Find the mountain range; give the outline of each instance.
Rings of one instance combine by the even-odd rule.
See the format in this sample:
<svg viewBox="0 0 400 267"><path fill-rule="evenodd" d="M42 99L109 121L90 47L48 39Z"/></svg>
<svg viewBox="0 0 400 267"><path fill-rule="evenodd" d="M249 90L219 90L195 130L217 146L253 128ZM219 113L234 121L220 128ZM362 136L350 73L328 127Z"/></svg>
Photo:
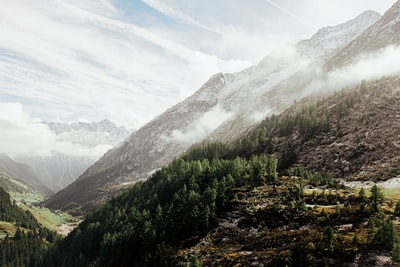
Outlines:
<svg viewBox="0 0 400 267"><path fill-rule="evenodd" d="M400 203L398 196L400 161L398 151L398 143L400 100L400 76L391 76L345 88L330 97L303 99L281 114L268 117L248 133L232 143L210 142L193 146L186 152L158 170L145 181L140 181L86 215L84 220L77 228L39 259L39 266L280 266L396 266L400 261L400 242L397 231L397 221L400 215ZM338 178L357 179L368 179L356 188L349 187ZM385 178L385 183L373 183Z"/></svg>
<svg viewBox="0 0 400 267"><path fill-rule="evenodd" d="M281 113L298 101L314 95L328 95L345 86L359 84L361 79L377 77L366 77L361 74L347 73L347 79L339 79L347 63L360 62L367 55L390 44L398 44L395 38L390 38L390 42L383 41L376 45L376 36L395 36L399 33L398 20L399 3L397 3L382 16L372 11L367 11L350 21L337 26L323 28L308 40L301 41L297 44L283 47L275 51L262 60L258 65L234 74L215 74L193 95L165 112L141 128L91 166L73 183L43 203L48 207L54 209L62 209L73 203L77 210L85 212L102 203L130 184L146 178L155 171L181 154L193 144L216 140L233 141L258 125L265 117Z"/></svg>
<svg viewBox="0 0 400 267"><path fill-rule="evenodd" d="M0 245L1 265L24 266L353 266L397 266L400 262L400 240L398 232L400 213L400 150L400 65L397 61L400 55L400 0L383 15L368 11L341 25L321 29L309 39L278 49L266 57L256 66L231 74L216 73L195 94L171 108L116 145L91 166L76 180L43 203L47 207L84 215L83 221L65 238L46 234L34 221L27 229L16 229L14 237L5 236ZM120 132L107 121L96 124L75 123L67 125L54 123L47 124L61 139L75 144L97 146L96 140L106 140ZM33 170L5 156L0 156L0 183L40 187L40 181L32 175ZM0 190L0 203L22 218L7 194ZM15 223L7 226L17 227L17 219L1 213L0 219ZM18 253L19 244L27 254ZM26 240L39 241L29 245Z"/></svg>
<svg viewBox="0 0 400 267"><path fill-rule="evenodd" d="M66 187L74 181L92 164L99 158L99 151L107 151L104 149L110 149L116 145L129 135L128 130L123 127L119 127L109 120L104 120L97 122L78 122L66 123L44 122L52 132L56 134L57 142L68 142L83 148L87 151L90 150L94 152L90 154L76 155L74 150L70 154L56 153L52 153L47 156L40 156L18 155L14 158L18 161L31 166L36 176L44 184L54 193Z"/></svg>

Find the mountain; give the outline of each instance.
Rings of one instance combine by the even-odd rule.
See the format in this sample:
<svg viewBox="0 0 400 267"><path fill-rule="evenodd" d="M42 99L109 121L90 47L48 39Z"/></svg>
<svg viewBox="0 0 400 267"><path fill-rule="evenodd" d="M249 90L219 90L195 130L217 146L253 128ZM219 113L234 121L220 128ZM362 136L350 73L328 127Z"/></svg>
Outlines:
<svg viewBox="0 0 400 267"><path fill-rule="evenodd" d="M15 158L19 161L23 162L31 167L36 175L45 184L51 189L52 195L70 184L78 178L87 168L89 166L95 162L96 158L93 157L77 156L61 154L55 154L50 156L19 156Z"/></svg>
<svg viewBox="0 0 400 267"><path fill-rule="evenodd" d="M72 184L52 197L44 203L48 208L59 209L65 208L72 202L84 207L83 211L90 209L114 195L123 187L136 181L147 178L150 174L182 153L193 144L208 140L233 140L247 132L268 115L281 113L296 101L313 92L306 90L309 84L320 75L319 70L334 54L345 47L366 29L379 19L379 14L372 12L365 12L353 20L335 27L329 27L321 30L309 40L302 41L295 45L283 47L265 58L257 65L238 73L230 74L216 74L193 95L184 101L169 109L134 133L119 146L107 153L98 161L90 167ZM329 47L324 46L328 43Z"/></svg>
<svg viewBox="0 0 400 267"><path fill-rule="evenodd" d="M52 193L50 189L41 182L36 176L32 168L24 164L16 162L5 154L0 154L0 187L3 187L6 191L11 192L16 192L23 193L35 191L35 190L44 194L49 195Z"/></svg>
<svg viewBox="0 0 400 267"><path fill-rule="evenodd" d="M50 129L57 134L59 140L63 140L70 141L77 144L93 147L100 144L110 144L115 145L127 137L128 131L123 127L119 127L110 120L106 119L98 122L76 122L68 123L46 122L45 123Z"/></svg>
<svg viewBox="0 0 400 267"><path fill-rule="evenodd" d="M327 65L329 69L337 68L343 66L352 62L352 59L356 59L360 56L386 47L390 45L399 46L400 44L400 2L396 2L379 20L354 40L339 53L332 58Z"/></svg>
<svg viewBox="0 0 400 267"><path fill-rule="evenodd" d="M191 147L187 152L153 174L148 180L138 182L88 215L78 228L43 256L39 266L283 266L397 266L400 261L400 241L397 228L397 221L400 215L400 202L392 189L400 186L398 175L400 171L399 144L400 76L391 76L375 81L364 82L351 88L346 88L327 98L308 97L298 102L280 115L268 117L247 134L232 143L212 142ZM359 179L362 174L367 181L393 178L386 188L379 188L377 184L355 190L340 183L338 178Z"/></svg>
<svg viewBox="0 0 400 267"><path fill-rule="evenodd" d="M83 148L91 153L79 155L73 154L77 151L73 151L69 154L54 153L49 156L17 156L16 159L32 167L37 177L54 192L61 190L73 182L92 164L98 159L99 151L103 151L108 148L110 149L128 136L129 132L123 127L119 127L109 120L105 120L97 122L77 122L67 123L45 122L49 129L55 133L57 137L57 142L69 142Z"/></svg>

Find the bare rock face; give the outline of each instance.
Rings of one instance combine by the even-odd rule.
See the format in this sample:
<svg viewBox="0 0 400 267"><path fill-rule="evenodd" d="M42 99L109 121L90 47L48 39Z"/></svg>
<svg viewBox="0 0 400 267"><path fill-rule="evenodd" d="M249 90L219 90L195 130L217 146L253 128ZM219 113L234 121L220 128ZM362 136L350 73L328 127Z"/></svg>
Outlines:
<svg viewBox="0 0 400 267"><path fill-rule="evenodd" d="M69 203L74 202L89 209L111 197L124 186L141 179L146 179L151 173L182 153L193 144L209 140L218 140L231 141L249 131L268 115L280 113L310 92L305 91L305 87L317 76L315 70L321 68L332 56L335 51L340 51L378 19L379 15L372 12L367 12L353 20L340 26L326 28L320 31L309 40L303 41L296 45L282 48L263 59L258 65L235 74L216 74L193 95L184 101L171 108L133 134L120 145L109 152L93 165L75 182L45 202L46 206L56 209L65 208ZM331 45L326 49L326 43Z"/></svg>

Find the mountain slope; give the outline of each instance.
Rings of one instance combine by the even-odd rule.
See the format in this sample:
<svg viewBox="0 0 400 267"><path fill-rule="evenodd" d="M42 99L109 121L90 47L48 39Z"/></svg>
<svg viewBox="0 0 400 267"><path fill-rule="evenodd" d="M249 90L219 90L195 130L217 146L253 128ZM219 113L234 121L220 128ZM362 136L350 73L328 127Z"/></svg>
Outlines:
<svg viewBox="0 0 400 267"><path fill-rule="evenodd" d="M352 89L343 90L326 99L305 99L286 111L280 116L266 119L250 136L256 140L264 140L264 144L256 146L267 148L256 152L271 154L280 159L281 164L287 167L296 163L316 172L332 174L336 177L351 180L378 181L396 177L400 172L399 136L400 128L400 76L384 77L380 80L367 82L363 81L359 86ZM264 136L256 137L261 133L268 133L269 139ZM316 102L315 104L307 105L310 101ZM248 152L252 152L251 148L247 148Z"/></svg>
<svg viewBox="0 0 400 267"><path fill-rule="evenodd" d="M56 233L42 227L31 213L22 209L12 201L9 194L0 186L0 252L1 256L0 261L1 266L34 266L34 261L58 238Z"/></svg>
<svg viewBox="0 0 400 267"><path fill-rule="evenodd" d="M0 169L1 175L0 186L4 187L9 192L13 191L18 192L31 192L32 190L36 190L47 195L51 195L52 191L39 180L34 173L33 169L25 164L19 163L13 160L5 154L0 154Z"/></svg>
<svg viewBox="0 0 400 267"><path fill-rule="evenodd" d="M75 202L89 209L113 195L120 190L121 185L147 178L149 174L186 150L191 144L205 140L233 140L246 132L267 115L275 113L280 113L306 94L304 89L316 76L315 70L327 61L335 51L339 51L343 48L379 18L378 14L371 12L366 12L350 22L323 30L309 40L302 42L295 46L285 47L262 60L259 65L234 74L216 74L192 96L168 110L133 134L122 144L105 155L93 165L75 182L45 202L46 206L56 209L64 208L71 202ZM327 50L320 50L324 43L333 43Z"/></svg>
<svg viewBox="0 0 400 267"><path fill-rule="evenodd" d="M357 59L357 56L381 49L391 45L400 45L400 2L396 2L380 19L347 46L339 53L331 59L327 65L329 69L341 67L352 62L352 59Z"/></svg>
<svg viewBox="0 0 400 267"><path fill-rule="evenodd" d="M385 199L382 190L375 185L370 188L368 198L364 189L355 191L340 184L336 178L356 179L366 166L371 166L370 171L374 178L380 179L383 171L391 170L387 177L400 173L400 164L389 166L385 164L399 158L397 143L399 139L400 79L398 75L376 81L364 82L359 86L344 90L326 99L305 99L280 115L267 118L251 132L232 144L214 142L191 147L184 155L156 172L146 182L139 182L88 215L83 223L44 257L43 266L187 266L393 266L400 261L400 246L396 217L400 216L400 201L395 205L394 199ZM343 162L335 161L336 157L348 161L350 168L342 175ZM310 166L315 172L309 171L300 165ZM373 158L377 162L365 161L365 157ZM338 173L337 178L326 172Z"/></svg>

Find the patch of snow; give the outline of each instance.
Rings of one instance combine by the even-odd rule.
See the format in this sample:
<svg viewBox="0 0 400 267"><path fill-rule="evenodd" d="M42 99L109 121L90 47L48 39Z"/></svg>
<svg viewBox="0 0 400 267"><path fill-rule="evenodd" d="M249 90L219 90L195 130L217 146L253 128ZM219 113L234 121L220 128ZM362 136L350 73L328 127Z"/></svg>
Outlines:
<svg viewBox="0 0 400 267"><path fill-rule="evenodd" d="M386 181L376 183L371 181L341 181L342 184L348 187L355 188L370 188L374 185L376 184L379 187L386 189L400 188L400 174L399 176L391 178Z"/></svg>

